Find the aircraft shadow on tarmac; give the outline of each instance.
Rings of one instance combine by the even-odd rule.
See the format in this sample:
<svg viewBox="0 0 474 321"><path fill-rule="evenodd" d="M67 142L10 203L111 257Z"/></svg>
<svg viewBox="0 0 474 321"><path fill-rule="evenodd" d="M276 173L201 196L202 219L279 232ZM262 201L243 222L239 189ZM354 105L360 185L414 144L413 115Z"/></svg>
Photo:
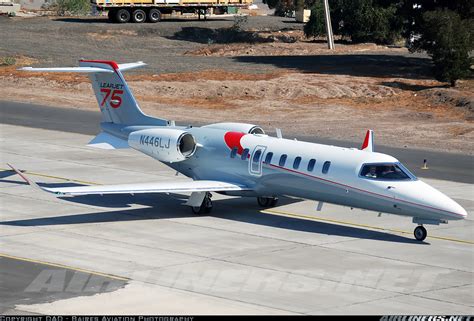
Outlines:
<svg viewBox="0 0 474 321"><path fill-rule="evenodd" d="M29 227L30 226L48 226L116 222L121 222L143 220L152 220L193 217L194 216L188 207L182 205L187 196L179 194L157 194L149 195L140 194L136 195L106 195L102 196L92 195L61 198L65 201L109 208L122 208L118 210L92 213L7 221L0 222L0 225ZM402 243L427 244L410 238L383 232L356 227L345 226L332 223L320 222L302 218L295 218L259 212L261 209L254 198L231 198L214 201L214 208L211 216L222 219L282 229L320 234ZM301 200L282 197L279 201L279 206L297 202ZM126 209L132 204L147 206L146 208ZM42 184L49 187L54 184Z"/></svg>

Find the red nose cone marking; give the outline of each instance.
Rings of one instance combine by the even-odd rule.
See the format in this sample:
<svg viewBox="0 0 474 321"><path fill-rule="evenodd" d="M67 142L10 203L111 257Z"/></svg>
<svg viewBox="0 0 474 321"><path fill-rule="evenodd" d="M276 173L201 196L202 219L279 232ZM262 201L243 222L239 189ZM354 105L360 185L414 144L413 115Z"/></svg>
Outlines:
<svg viewBox="0 0 474 321"><path fill-rule="evenodd" d="M228 132L224 135L224 139L227 145L230 149L232 149L236 147L238 148L238 154L242 154L243 150L243 148L241 145L240 141L243 136L245 136L245 133L237 132Z"/></svg>

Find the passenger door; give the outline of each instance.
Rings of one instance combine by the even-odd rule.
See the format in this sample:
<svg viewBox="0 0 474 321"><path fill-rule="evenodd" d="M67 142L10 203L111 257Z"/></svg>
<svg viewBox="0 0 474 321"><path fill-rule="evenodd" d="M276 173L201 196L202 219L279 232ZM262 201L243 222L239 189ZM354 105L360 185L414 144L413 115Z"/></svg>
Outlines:
<svg viewBox="0 0 474 321"><path fill-rule="evenodd" d="M249 173L252 175L257 176L261 176L262 174L262 166L263 156L266 149L266 147L264 146L259 145L257 146L256 146L251 155L250 161L249 164Z"/></svg>

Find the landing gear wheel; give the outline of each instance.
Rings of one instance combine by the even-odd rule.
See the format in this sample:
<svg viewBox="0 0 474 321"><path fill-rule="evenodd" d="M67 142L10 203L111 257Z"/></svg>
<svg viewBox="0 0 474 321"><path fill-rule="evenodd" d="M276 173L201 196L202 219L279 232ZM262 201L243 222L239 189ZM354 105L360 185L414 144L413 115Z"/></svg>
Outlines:
<svg viewBox="0 0 474 321"><path fill-rule="evenodd" d="M131 14L130 13L127 9L120 9L116 11L115 17L115 21L121 23L126 23L130 21Z"/></svg>
<svg viewBox="0 0 474 321"><path fill-rule="evenodd" d="M146 21L146 14L144 10L140 9L137 9L133 11L132 16L132 21L136 23L142 23Z"/></svg>
<svg viewBox="0 0 474 321"><path fill-rule="evenodd" d="M416 240L421 241L425 240L426 236L427 236L427 232L425 228L424 227L420 225L421 226L416 227L414 231L414 235L416 239Z"/></svg>
<svg viewBox="0 0 474 321"><path fill-rule="evenodd" d="M160 21L161 19L161 13L158 9L154 8L153 8L148 11L148 22L155 23Z"/></svg>
<svg viewBox="0 0 474 321"><path fill-rule="evenodd" d="M193 205L191 208L192 212L196 215L209 214L212 210L213 206L212 201L211 199L212 195L211 193L207 192L205 197L204 198L202 203L201 206L194 207Z"/></svg>
<svg viewBox="0 0 474 321"><path fill-rule="evenodd" d="M278 202L278 198L274 197L257 197L257 201L259 205L260 206L265 208L270 207L275 207Z"/></svg>

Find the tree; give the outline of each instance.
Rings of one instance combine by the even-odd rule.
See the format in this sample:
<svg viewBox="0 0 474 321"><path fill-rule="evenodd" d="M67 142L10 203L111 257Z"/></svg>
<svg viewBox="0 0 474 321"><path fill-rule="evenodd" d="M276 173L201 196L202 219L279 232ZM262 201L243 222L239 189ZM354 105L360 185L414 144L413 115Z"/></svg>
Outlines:
<svg viewBox="0 0 474 321"><path fill-rule="evenodd" d="M323 0L317 0L311 9L311 13L309 21L304 25L304 32L307 37L317 37L324 36L326 33L325 19L324 8Z"/></svg>
<svg viewBox="0 0 474 321"><path fill-rule="evenodd" d="M423 28L423 17L424 13L437 10L438 9L449 9L459 14L462 19L472 19L474 16L474 4L472 0L435 0L437 1L429 0L403 0L398 13L403 16L404 24L404 37L409 38L421 33Z"/></svg>
<svg viewBox="0 0 474 321"><path fill-rule="evenodd" d="M470 66L474 62L473 58L469 56L469 52L474 49L474 33L473 35L474 26L473 19L461 19L461 15L449 9L437 9L437 10L425 12L422 16L422 21L420 25L421 36L413 42L412 50L425 50L432 58L435 67L434 72L437 79L443 81L449 81L453 87L457 80L465 77L470 74Z"/></svg>
<svg viewBox="0 0 474 321"><path fill-rule="evenodd" d="M290 12L296 10L298 6L302 6L305 8L312 8L315 2L317 2L320 0L263 0L263 3L269 5L267 6L271 9L275 9L275 15L280 16L284 16L288 14Z"/></svg>
<svg viewBox="0 0 474 321"><path fill-rule="evenodd" d="M391 44L401 37L402 25L402 18L397 14L400 6L400 1L394 0L332 0L330 3L331 17L334 35L335 34L350 38L354 42L373 42L383 44ZM305 30L306 36L320 36L321 30L325 30L324 23L324 17L320 19L321 9L321 5L319 0L312 8L312 16Z"/></svg>
<svg viewBox="0 0 474 321"><path fill-rule="evenodd" d="M409 47L410 51L425 51L432 57L434 65L434 74L438 80L450 82L453 87L457 80L470 75L470 66L473 62L473 58L468 54L474 50L474 2L471 0L440 0L434 1L422 0L405 0L400 10L400 14L404 16L404 27L405 31L404 35L409 41Z"/></svg>

